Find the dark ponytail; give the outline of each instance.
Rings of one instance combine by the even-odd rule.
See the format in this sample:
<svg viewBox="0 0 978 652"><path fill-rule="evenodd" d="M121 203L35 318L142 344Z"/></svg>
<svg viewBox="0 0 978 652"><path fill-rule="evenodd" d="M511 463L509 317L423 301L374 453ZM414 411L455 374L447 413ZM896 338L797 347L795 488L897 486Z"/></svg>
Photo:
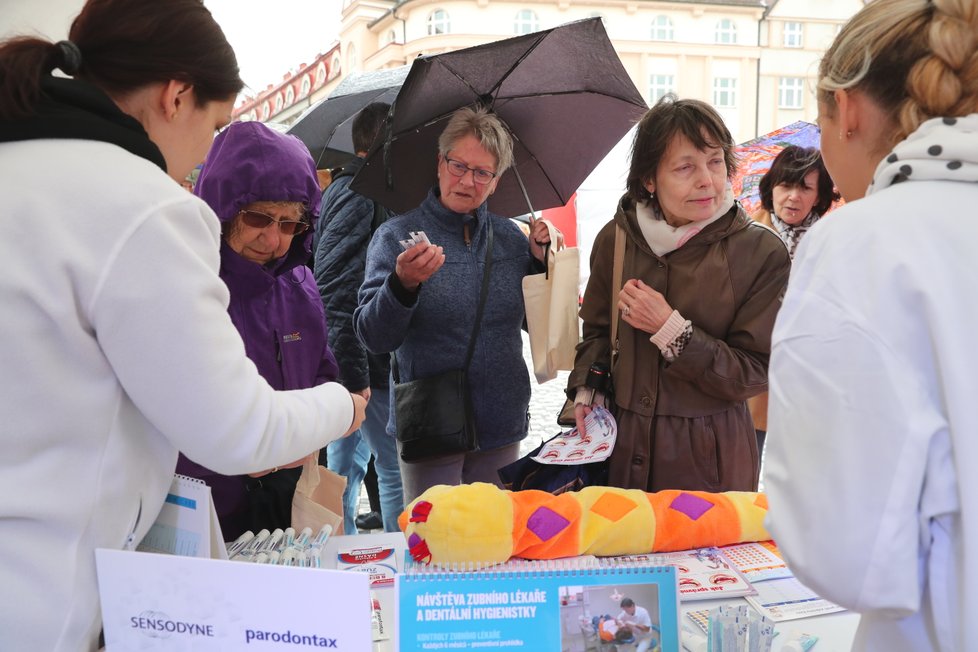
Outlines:
<svg viewBox="0 0 978 652"><path fill-rule="evenodd" d="M0 45L0 119L13 120L25 118L31 115L40 95L40 80L59 65L60 50L52 43L34 37L16 37Z"/></svg>
<svg viewBox="0 0 978 652"><path fill-rule="evenodd" d="M0 44L0 119L13 120L33 115L40 96L40 81L55 68L96 85L111 96L121 96L153 83L175 80L193 84L196 101L202 104L216 100L229 100L243 88L235 56L221 29L200 0L89 0L73 22L67 42L53 43L33 37L16 37Z"/></svg>

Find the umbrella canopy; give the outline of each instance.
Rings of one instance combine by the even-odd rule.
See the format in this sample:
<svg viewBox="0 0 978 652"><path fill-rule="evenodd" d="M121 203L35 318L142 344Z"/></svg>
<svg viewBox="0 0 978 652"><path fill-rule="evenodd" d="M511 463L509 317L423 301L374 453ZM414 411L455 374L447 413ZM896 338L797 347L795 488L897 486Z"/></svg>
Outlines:
<svg viewBox="0 0 978 652"><path fill-rule="evenodd" d="M309 108L290 126L287 132L299 138L309 149L319 169L337 167L356 155L352 139L352 122L358 112L372 102L392 103L411 66L401 67L364 73L354 73L344 79L328 97Z"/></svg>
<svg viewBox="0 0 978 652"><path fill-rule="evenodd" d="M790 145L818 148L820 143L820 129L814 124L803 121L798 121L738 145L735 150L739 159L738 169L732 181L733 193L743 206L749 216L761 208L759 188L760 179L769 171L773 161L784 148Z"/></svg>
<svg viewBox="0 0 978 652"><path fill-rule="evenodd" d="M415 60L388 117L382 142L379 136L351 188L400 213L417 207L437 180L437 140L452 112L464 106L485 106L499 116L512 132L514 143L514 170L505 172L489 202L490 211L510 217L565 204L584 179L648 108L613 49L599 17L570 23L544 31ZM524 183L531 207L519 184Z"/></svg>

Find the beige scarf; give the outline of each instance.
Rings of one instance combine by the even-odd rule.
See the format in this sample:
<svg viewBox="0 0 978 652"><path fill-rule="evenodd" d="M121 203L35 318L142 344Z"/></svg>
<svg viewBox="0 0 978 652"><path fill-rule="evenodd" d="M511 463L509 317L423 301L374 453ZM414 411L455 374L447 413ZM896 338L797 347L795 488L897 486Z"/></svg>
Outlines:
<svg viewBox="0 0 978 652"><path fill-rule="evenodd" d="M717 213L705 220L689 223L676 228L669 225L659 210L648 201L636 204L636 212L639 225L648 245L657 256L663 256L679 248L709 225L717 220L729 211L734 202L731 185L728 183L720 206Z"/></svg>

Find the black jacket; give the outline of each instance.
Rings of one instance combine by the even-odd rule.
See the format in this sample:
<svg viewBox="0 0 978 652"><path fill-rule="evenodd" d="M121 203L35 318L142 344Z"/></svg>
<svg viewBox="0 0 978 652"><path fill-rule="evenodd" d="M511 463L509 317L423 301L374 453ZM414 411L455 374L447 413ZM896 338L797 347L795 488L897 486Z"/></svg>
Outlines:
<svg viewBox="0 0 978 652"><path fill-rule="evenodd" d="M368 353L356 336L353 325L353 315L358 303L358 293L363 281L367 247L374 230L388 217L387 211L368 198L349 189L353 177L363 164L363 159L358 158L345 166L324 192L317 229L317 241L314 254L315 277L327 316L329 331L329 344L339 364L339 380L349 391L359 391L366 388L388 388L390 365L388 355L376 355Z"/></svg>

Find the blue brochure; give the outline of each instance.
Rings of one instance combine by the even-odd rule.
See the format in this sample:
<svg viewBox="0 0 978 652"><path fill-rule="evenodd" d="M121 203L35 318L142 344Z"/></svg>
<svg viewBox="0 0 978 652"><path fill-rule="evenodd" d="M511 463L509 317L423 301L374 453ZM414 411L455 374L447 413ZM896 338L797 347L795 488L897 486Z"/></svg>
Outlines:
<svg viewBox="0 0 978 652"><path fill-rule="evenodd" d="M557 649L593 649L602 641L636 645L650 638L649 650L679 652L679 607L676 569L669 566L639 565L591 558L588 564L580 560L508 563L502 568L458 572L410 566L399 579L399 638L401 651L485 649L532 652Z"/></svg>

